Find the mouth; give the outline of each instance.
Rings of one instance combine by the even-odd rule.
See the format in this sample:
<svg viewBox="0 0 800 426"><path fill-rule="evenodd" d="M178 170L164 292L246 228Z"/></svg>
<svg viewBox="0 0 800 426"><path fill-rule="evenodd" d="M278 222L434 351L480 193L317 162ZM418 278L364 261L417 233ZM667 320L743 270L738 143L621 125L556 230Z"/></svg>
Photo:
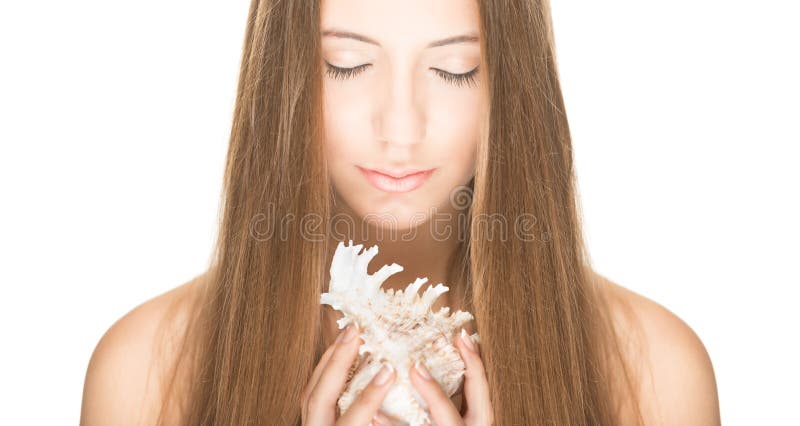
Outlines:
<svg viewBox="0 0 800 426"><path fill-rule="evenodd" d="M401 193L413 191L423 185L433 173L437 169L419 170L411 170L390 174L390 172L364 168L356 166L373 186L381 191L393 193Z"/></svg>

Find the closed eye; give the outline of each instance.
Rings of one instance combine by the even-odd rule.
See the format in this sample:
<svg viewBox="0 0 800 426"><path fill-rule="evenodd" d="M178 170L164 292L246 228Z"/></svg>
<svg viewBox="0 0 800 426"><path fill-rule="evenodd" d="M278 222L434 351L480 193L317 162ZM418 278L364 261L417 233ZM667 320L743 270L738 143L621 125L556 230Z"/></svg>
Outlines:
<svg viewBox="0 0 800 426"><path fill-rule="evenodd" d="M475 85L475 76L478 72L479 67L476 68L466 73L460 74L454 74L443 71L437 69L433 69L436 73L446 81L460 88L462 85L473 86Z"/></svg>
<svg viewBox="0 0 800 426"><path fill-rule="evenodd" d="M466 73L458 74L449 73L438 69L432 68L443 80L458 87L460 87L464 85L471 86L475 85L475 75L478 73L479 67L476 68ZM333 78L342 80L354 77L372 64L366 64L351 68L336 67L326 62L327 69L326 73Z"/></svg>
<svg viewBox="0 0 800 426"><path fill-rule="evenodd" d="M345 79L350 78L362 72L362 71L371 64L366 64L351 68L343 68L334 66L326 62L327 68L327 74L336 79Z"/></svg>

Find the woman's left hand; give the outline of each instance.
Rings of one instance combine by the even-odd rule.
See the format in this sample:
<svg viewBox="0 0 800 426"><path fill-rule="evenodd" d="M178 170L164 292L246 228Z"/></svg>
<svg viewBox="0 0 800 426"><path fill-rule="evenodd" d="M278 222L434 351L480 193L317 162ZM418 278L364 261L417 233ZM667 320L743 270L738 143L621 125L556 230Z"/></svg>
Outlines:
<svg viewBox="0 0 800 426"><path fill-rule="evenodd" d="M462 330L461 337L457 339L455 345L459 351L466 367L463 388L463 400L462 404L466 404L466 410L463 417L453 402L444 391L436 380L424 378L414 366L409 375L412 383L428 404L431 418L438 426L488 426L494 423L493 413L489 396L489 389L488 382L477 344ZM426 369L420 365L425 374L429 375ZM474 349L470 348L470 343Z"/></svg>

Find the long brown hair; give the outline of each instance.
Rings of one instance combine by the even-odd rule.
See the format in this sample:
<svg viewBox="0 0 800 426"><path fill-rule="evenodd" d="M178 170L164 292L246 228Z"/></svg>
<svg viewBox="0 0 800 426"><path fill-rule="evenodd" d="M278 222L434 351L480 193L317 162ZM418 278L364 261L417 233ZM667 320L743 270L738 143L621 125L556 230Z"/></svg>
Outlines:
<svg viewBox="0 0 800 426"><path fill-rule="evenodd" d="M473 197L458 254L452 263L453 279L463 280L464 307L474 314L497 424L613 425L621 422L620 406L634 395L611 318L610 307L590 266L582 235L569 128L559 83L548 0L480 1L483 62L489 106L479 146L475 176L469 185ZM217 245L185 331L176 362L167 378L160 422L177 415L185 425L299 424L301 392L321 354L323 310L319 302L324 283L332 196L322 151L322 83L318 0L251 0L224 179ZM486 229L486 218L500 217L528 227L527 238L501 238Z"/></svg>

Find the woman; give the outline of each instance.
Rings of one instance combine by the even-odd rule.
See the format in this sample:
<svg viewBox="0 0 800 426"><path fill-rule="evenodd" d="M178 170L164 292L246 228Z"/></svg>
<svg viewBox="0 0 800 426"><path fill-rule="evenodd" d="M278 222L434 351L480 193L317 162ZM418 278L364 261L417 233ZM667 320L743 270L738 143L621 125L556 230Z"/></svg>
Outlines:
<svg viewBox="0 0 800 426"><path fill-rule="evenodd" d="M345 414L336 413L336 403L361 340L336 328L334 311L319 304L328 281L328 269L336 243L348 239L381 249L368 272L396 261L406 268L385 282L384 288L403 288L419 276L451 287L436 303L472 312L476 321L466 330L481 335L480 349L469 350L467 340L456 343L467 367L463 391L451 398L419 372L409 372L437 425L513 425L719 424L714 372L702 343L686 324L664 308L594 273L582 240L568 124L559 85L549 8L546 0L471 1L253 0L248 21L233 126L227 159L219 239L208 271L190 282L141 305L113 325L94 351L86 379L81 424L209 424L361 425L387 422L378 408L397 372L381 385L374 381Z"/></svg>

